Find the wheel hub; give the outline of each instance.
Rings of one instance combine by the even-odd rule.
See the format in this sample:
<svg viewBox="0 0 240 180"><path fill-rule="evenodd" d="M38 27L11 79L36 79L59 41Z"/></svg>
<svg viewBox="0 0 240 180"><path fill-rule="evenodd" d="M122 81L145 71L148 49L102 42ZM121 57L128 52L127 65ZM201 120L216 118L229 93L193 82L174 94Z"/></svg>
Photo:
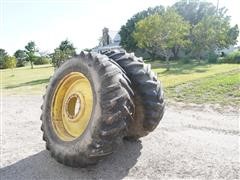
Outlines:
<svg viewBox="0 0 240 180"><path fill-rule="evenodd" d="M51 109L52 121L53 127L56 133L59 138L65 141L71 141L81 136L86 128L91 117L93 102L93 97L91 85L89 81L86 76L81 73L77 72L72 72L64 77L60 82L56 89L54 93Z"/></svg>
<svg viewBox="0 0 240 180"><path fill-rule="evenodd" d="M78 94L74 94L72 95L68 98L66 103L65 104L65 108L64 108L66 112L65 112L67 115L69 121L72 121L77 119L75 118L79 115L81 108L81 102L80 98Z"/></svg>

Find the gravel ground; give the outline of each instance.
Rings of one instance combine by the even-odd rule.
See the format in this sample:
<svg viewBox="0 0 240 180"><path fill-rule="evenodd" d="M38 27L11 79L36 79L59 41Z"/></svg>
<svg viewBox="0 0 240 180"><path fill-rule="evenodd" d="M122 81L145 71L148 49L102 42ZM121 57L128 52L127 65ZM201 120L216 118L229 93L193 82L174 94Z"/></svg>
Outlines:
<svg viewBox="0 0 240 180"><path fill-rule="evenodd" d="M168 105L164 118L156 130L146 137L142 138L137 142L133 142L123 141L116 152L102 161L98 165L85 168L72 168L61 165L51 158L42 140L42 134L40 130L40 106L42 102L41 97L37 96L12 96L1 99L2 106L1 141L1 159L0 180L11 179L25 180L28 179L132 179L157 179L161 178L165 179L182 178L215 179L221 178L228 179L239 179L240 168L239 141L239 118L238 113L229 111L222 113L215 111L208 107L185 107L182 105Z"/></svg>

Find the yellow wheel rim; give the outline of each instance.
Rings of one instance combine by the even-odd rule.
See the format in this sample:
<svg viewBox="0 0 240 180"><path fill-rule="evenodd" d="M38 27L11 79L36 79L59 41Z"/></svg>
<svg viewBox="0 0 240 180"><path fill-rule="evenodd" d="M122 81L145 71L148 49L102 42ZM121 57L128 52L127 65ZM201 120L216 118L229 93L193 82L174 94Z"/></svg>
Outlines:
<svg viewBox="0 0 240 180"><path fill-rule="evenodd" d="M64 77L60 82L55 91L53 97L51 108L51 119L54 130L57 135L61 140L66 141L71 141L81 136L86 128L91 117L92 110L93 104L93 95L91 85L89 81L86 76L81 73L77 72L72 72Z"/></svg>

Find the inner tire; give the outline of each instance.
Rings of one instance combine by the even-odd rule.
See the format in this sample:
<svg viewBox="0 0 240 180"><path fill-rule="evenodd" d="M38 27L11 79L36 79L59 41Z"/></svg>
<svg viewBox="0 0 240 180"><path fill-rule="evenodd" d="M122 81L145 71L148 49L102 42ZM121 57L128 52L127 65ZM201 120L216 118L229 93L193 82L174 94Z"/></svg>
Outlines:
<svg viewBox="0 0 240 180"><path fill-rule="evenodd" d="M134 121L131 122L129 129L128 134L125 138L132 139L136 139L145 136L151 132L156 128L163 116L165 108L163 89L160 82L155 74L151 69L151 67L149 64L145 64L142 59L138 58L133 54L126 53L125 51L113 50L115 51L106 51L102 53L106 55L113 60L121 66L130 80L132 84L132 88L134 92L134 100L135 108Z"/></svg>
<svg viewBox="0 0 240 180"><path fill-rule="evenodd" d="M88 53L88 54L82 52L80 55L68 60L56 70L47 87L42 107L41 105L42 113L40 118L42 122L41 130L43 131L43 140L46 141L46 148L57 161L63 164L74 167L84 167L88 165L97 163L101 158L112 153L114 144L118 142L118 139L126 135L127 128L130 121L132 121L132 116L134 112L134 105L130 95L131 88L129 87L128 80L122 76L122 72L119 68L109 61L107 56ZM60 100L56 99L58 92L63 92L59 94L64 97L67 94L68 90L64 91L67 87L73 87L73 92L81 89L81 85L74 91L75 79L68 82L73 82L73 85L65 86L61 89L57 87L64 85L65 79L74 73L78 74L79 73L89 81L93 97L92 102L90 107L89 103L89 99L85 101L85 108L91 108L90 116L87 120L87 125L83 131L77 131L79 130L72 125L69 129L61 130L61 129L66 127L63 121L62 125L58 125L67 115L69 119L78 117L78 110L75 115L75 109L81 109L82 105L76 108L74 104L78 101L77 96L69 94L69 100L64 101L63 98L59 97ZM56 108L56 107L52 104L60 106ZM67 103L67 108L63 105ZM56 104L55 101L61 102ZM90 94L86 94L86 98Z"/></svg>

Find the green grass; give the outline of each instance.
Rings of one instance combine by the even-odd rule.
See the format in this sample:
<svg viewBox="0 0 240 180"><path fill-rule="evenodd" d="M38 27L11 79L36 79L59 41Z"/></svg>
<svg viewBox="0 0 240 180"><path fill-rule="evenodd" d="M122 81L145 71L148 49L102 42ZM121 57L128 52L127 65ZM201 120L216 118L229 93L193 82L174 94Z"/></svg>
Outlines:
<svg viewBox="0 0 240 180"><path fill-rule="evenodd" d="M152 65L154 71L158 73L158 78L163 82L166 97L171 100L185 102L202 104L203 103L207 103L225 105L240 105L240 66L236 64L196 64L198 63L186 64L176 63L172 64L170 71L166 71L163 65L158 62L153 62Z"/></svg>
<svg viewBox="0 0 240 180"><path fill-rule="evenodd" d="M191 81L208 77L217 74L219 74L227 72L234 70L239 69L239 65L233 64L203 64L193 63L189 64L173 63L171 67L170 71L166 71L166 69L163 64L157 63L159 62L155 62L151 64L153 69L158 75L158 77L163 83L165 88L166 87L171 87L187 82Z"/></svg>
<svg viewBox="0 0 240 180"><path fill-rule="evenodd" d="M238 70L234 70L236 71L231 71L227 73L217 74L210 77L199 79L201 80L196 80L185 83L172 87L167 88L166 95L168 97L175 100L176 101L178 101L202 104L206 102L208 103L226 105L230 105L234 106L236 105L240 106L240 84L239 75L240 71Z"/></svg>
<svg viewBox="0 0 240 180"><path fill-rule="evenodd" d="M9 69L4 70L0 70L2 79L1 89L3 92L3 94L10 95L34 94L41 94L43 93L51 75L52 75L54 71L52 66L50 65L38 65L40 66L35 66L33 70L28 66L29 67L17 68L13 70L13 71Z"/></svg>
<svg viewBox="0 0 240 180"><path fill-rule="evenodd" d="M151 62L153 70L158 73L158 77L163 84L166 96L168 100L196 103L216 103L224 105L240 105L240 75L240 66L236 64L203 64L193 63L189 64L173 63L172 62L170 71L166 71L165 66L158 61ZM53 68L49 65L44 65L40 66L35 66L34 70L29 67L19 68L13 70L0 70L3 78L1 88L4 94L9 95L36 94L43 94L45 90L45 87L48 82L49 78L54 72Z"/></svg>

